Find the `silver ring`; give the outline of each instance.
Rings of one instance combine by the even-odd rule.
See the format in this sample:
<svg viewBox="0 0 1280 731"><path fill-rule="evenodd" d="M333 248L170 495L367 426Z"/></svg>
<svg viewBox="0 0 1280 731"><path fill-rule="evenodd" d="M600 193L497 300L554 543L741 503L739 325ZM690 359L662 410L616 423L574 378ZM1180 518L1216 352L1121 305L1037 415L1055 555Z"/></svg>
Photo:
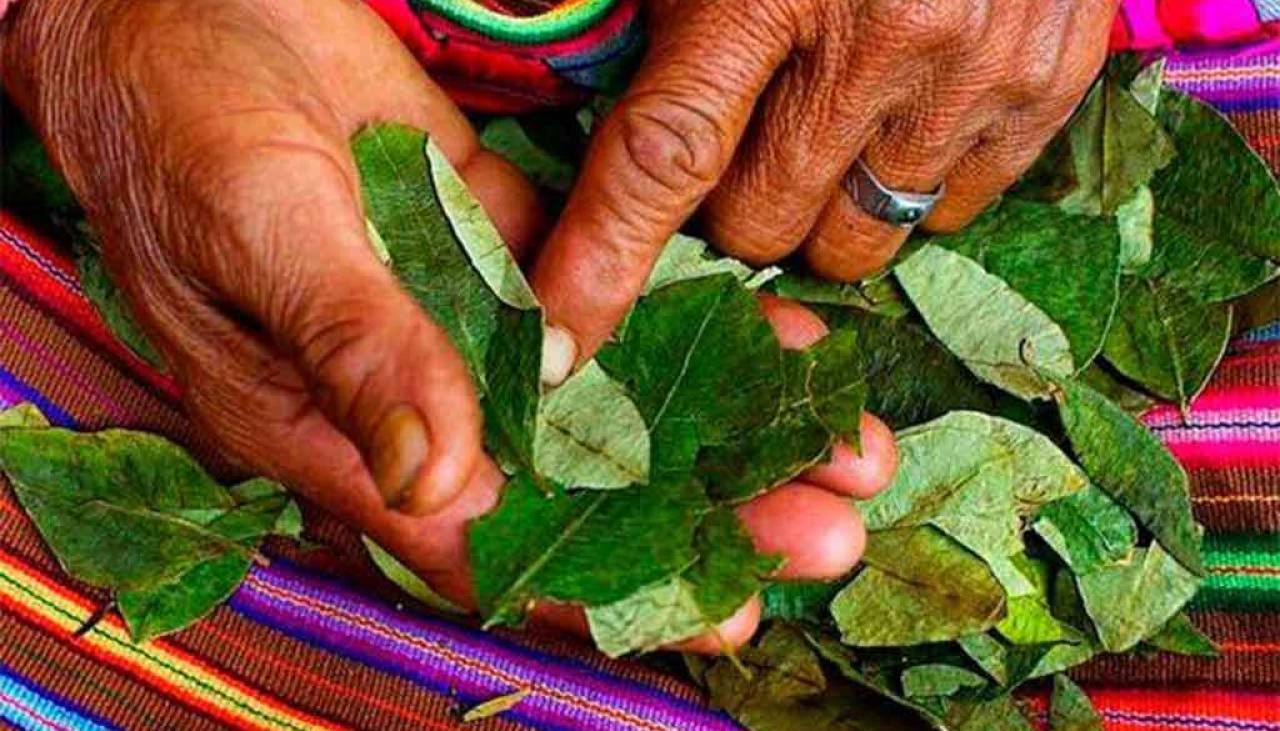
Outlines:
<svg viewBox="0 0 1280 731"><path fill-rule="evenodd" d="M945 186L940 186L934 193L917 193L892 190L881 183L860 157L844 179L843 188L861 209L876 219L901 228L912 229L926 218L932 211L945 192Z"/></svg>

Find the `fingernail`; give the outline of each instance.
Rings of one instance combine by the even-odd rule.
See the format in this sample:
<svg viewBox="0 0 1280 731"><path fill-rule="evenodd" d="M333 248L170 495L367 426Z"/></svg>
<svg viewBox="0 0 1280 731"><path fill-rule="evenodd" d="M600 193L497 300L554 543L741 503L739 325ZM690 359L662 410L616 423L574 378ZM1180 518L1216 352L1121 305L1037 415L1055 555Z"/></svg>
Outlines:
<svg viewBox="0 0 1280 731"><path fill-rule="evenodd" d="M556 326L548 325L545 329L542 350L541 381L545 386L558 386L566 380L572 371L576 361L578 352L577 344L569 331Z"/></svg>
<svg viewBox="0 0 1280 731"><path fill-rule="evenodd" d="M372 447L372 472L377 486L386 506L393 508L401 504L425 463L428 450L428 443L426 427L417 409L406 404L394 408L386 415L376 431Z"/></svg>

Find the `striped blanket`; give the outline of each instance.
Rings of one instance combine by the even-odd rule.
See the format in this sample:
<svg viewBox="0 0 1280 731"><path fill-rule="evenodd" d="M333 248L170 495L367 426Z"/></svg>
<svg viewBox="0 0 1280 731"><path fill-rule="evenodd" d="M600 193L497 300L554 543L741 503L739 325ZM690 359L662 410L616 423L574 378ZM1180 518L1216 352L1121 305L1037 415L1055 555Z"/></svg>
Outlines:
<svg viewBox="0 0 1280 731"><path fill-rule="evenodd" d="M79 639L73 634L106 598L60 573L6 486L0 486L0 729L368 729L456 729L459 709L518 688L529 688L530 696L507 714L467 726L476 729L702 731L736 728L729 718L703 705L693 689L638 664L608 661L568 639L485 633L418 614L372 570L352 534L312 514L308 538L324 547L304 552L282 543L268 546L272 564L256 568L231 601L203 622L171 638L134 646L117 619L109 618ZM1280 325L1254 331L1234 344L1231 355L1186 422L1160 408L1147 419L1192 473L1197 514L1210 530L1206 545L1211 576L1192 616L1224 649L1221 660L1159 657L1103 661L1078 673L1107 721L1107 731L1280 731ZM60 424L87 429L118 426L166 433L222 468L174 404L172 384L117 345L83 298L73 268L56 246L0 211L0 405L32 400ZM1174 53L1169 80L1225 109L1277 170L1280 165L1280 46L1265 42L1228 53ZM579 0L585 10L627 5Z"/></svg>

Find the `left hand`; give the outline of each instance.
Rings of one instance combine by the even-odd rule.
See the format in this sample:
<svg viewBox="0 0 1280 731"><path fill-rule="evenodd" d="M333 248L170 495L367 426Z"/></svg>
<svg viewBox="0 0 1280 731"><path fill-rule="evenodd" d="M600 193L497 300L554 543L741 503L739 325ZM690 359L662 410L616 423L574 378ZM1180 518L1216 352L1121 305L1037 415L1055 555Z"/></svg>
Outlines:
<svg viewBox="0 0 1280 731"><path fill-rule="evenodd" d="M930 193L945 182L945 194L923 226L932 232L961 229L1016 181L1070 116L1103 63L1117 0L649 0L651 47L642 69L595 139L580 179L535 268L534 284L554 321L576 335L584 356L597 349L628 310L667 238L701 205L710 237L723 251L758 265L801 251L818 275L854 281L885 267L909 233L868 214L851 198L847 181L859 157L885 186L896 191Z"/></svg>

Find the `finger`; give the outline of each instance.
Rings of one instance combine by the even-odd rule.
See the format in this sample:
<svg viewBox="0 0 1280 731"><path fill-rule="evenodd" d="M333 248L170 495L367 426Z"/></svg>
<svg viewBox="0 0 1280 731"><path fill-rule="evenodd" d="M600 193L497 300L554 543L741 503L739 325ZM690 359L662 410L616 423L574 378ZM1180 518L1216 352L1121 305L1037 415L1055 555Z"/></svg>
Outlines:
<svg viewBox="0 0 1280 731"><path fill-rule="evenodd" d="M946 179L947 194L921 226L924 230L934 233L952 233L964 228L997 201L1006 190L1016 183L1035 161L1054 134L1054 128L1046 124L1033 133L1016 131L1013 124L1009 124L1001 131L996 131L984 137L982 141L958 160Z"/></svg>
<svg viewBox="0 0 1280 731"><path fill-rule="evenodd" d="M665 25L672 30L656 39L643 66L628 91L603 124L589 152L579 180L536 263L532 280L552 322L569 330L577 339L583 357L589 357L631 307L662 247L722 175L749 120L755 99L790 50L790 30L762 3L749 3L727 20L724 3L690 3L672 9L678 17Z"/></svg>
<svg viewBox="0 0 1280 731"><path fill-rule="evenodd" d="M860 449L856 451L843 443L837 444L829 461L806 472L801 479L806 482L845 495L866 500L889 486L897 469L898 457L895 438L890 428L874 415L863 413L860 425ZM771 295L763 294L758 296L762 309L784 348L799 349L810 347L828 334L828 327L817 315L800 303Z"/></svg>
<svg viewBox="0 0 1280 731"><path fill-rule="evenodd" d="M843 443L837 443L828 462L805 472L800 479L840 494L863 500L869 499L890 486L898 467L898 452L895 437L887 425L873 414L863 413L860 424L860 449L856 450Z"/></svg>
<svg viewBox="0 0 1280 731"><path fill-rule="evenodd" d="M803 350L815 344L828 334L829 330L825 322L808 308L797 302L768 294L759 294L758 299L764 315L771 325L783 348L791 350Z"/></svg>
<svg viewBox="0 0 1280 731"><path fill-rule="evenodd" d="M821 488L803 483L793 483L772 491L738 508L737 512L760 553L781 555L786 562L777 577L783 579L833 579L844 575L856 565L865 547L866 534L859 514L847 499Z"/></svg>
<svg viewBox="0 0 1280 731"><path fill-rule="evenodd" d="M480 414L467 369L444 332L427 317L371 252L346 155L298 154L312 140L317 152L327 149L325 140L309 138L306 129L293 129L288 147L256 146L251 157L217 167L195 184L213 186L196 194L196 200L218 201L221 238L216 244L217 257L197 257L192 265L197 279L210 284L219 303L259 327L278 350L292 360L311 389L315 403L361 451L386 501L418 515L442 508L461 490L480 456Z"/></svg>
<svg viewBox="0 0 1280 731"><path fill-rule="evenodd" d="M187 357L179 360L191 385L184 400L200 432L211 437L222 452L253 471L278 480L346 524L351 525L394 554L444 596L463 606L474 606L467 565L466 524L494 508L504 477L487 459L477 469L463 494L440 512L427 518L414 518L387 509L360 452L313 403L304 379L291 362L279 358L264 344L238 330L238 325L194 303L180 314L188 320L184 332L203 335L183 350Z"/></svg>
<svg viewBox="0 0 1280 731"><path fill-rule="evenodd" d="M836 63L830 59L846 55L827 47L834 42L857 48L860 38L822 38L817 47L804 52L770 85L748 134L728 171L702 207L701 220L709 239L724 252L756 265L769 264L796 250L806 238L854 159L874 134L880 118L896 96L875 81L887 77L879 67L885 59L868 53Z"/></svg>
<svg viewBox="0 0 1280 731"><path fill-rule="evenodd" d="M973 129L975 119L968 113L974 106L970 100L954 100L922 112L909 111L890 117L861 154L862 161L879 182L889 190L916 193L932 193L938 190L951 169L972 144L981 127ZM858 200L857 186L853 180L857 168L849 170L839 189L828 202L804 248L806 258L812 268L822 276L843 281L854 281L878 272L889 263L910 234L910 229L884 221L866 211Z"/></svg>
<svg viewBox="0 0 1280 731"><path fill-rule="evenodd" d="M718 625L716 629L689 640L677 644L669 649L676 651L705 655L720 655L735 651L748 643L757 631L763 611L762 603L758 597L753 597L729 618Z"/></svg>

